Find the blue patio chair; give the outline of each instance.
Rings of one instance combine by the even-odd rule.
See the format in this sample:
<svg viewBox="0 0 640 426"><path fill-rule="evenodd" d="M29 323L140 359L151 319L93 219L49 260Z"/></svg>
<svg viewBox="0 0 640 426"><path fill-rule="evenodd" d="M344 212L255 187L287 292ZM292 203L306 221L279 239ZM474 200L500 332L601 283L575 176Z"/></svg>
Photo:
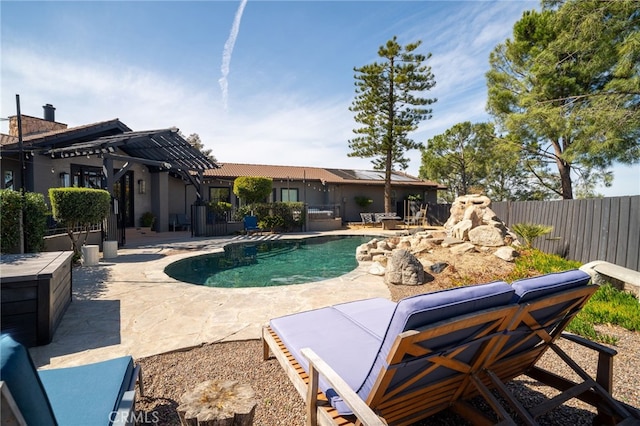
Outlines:
<svg viewBox="0 0 640 426"><path fill-rule="evenodd" d="M257 218L256 216L245 216L243 220L244 222L244 229L245 233L249 234L258 232L262 232L258 225Z"/></svg>
<svg viewBox="0 0 640 426"><path fill-rule="evenodd" d="M135 385L138 380L141 396L143 392L139 366L135 365L131 356L126 356L105 361L73 367L37 371L26 348L17 342L9 334L3 334L0 338L0 354L1 364L0 377L2 385L2 424L7 419L24 419L25 424L42 426L53 425L129 425L135 424Z"/></svg>

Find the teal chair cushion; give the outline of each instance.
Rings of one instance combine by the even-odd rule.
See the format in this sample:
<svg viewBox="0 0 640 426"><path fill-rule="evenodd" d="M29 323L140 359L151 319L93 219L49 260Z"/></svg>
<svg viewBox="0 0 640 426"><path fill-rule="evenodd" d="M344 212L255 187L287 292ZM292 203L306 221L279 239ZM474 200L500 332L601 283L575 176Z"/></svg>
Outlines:
<svg viewBox="0 0 640 426"><path fill-rule="evenodd" d="M133 361L130 356L118 358L96 363L73 367L39 371L40 378L49 396L54 413L61 425L81 425L85 426L98 425L106 425L115 420L117 407L131 381L134 369Z"/></svg>
<svg viewBox="0 0 640 426"><path fill-rule="evenodd" d="M20 411L28 425L35 425L44 426L57 424L51 405L33 362L25 347L16 341L8 334L3 334L0 338L0 356L1 360L0 379L6 383Z"/></svg>

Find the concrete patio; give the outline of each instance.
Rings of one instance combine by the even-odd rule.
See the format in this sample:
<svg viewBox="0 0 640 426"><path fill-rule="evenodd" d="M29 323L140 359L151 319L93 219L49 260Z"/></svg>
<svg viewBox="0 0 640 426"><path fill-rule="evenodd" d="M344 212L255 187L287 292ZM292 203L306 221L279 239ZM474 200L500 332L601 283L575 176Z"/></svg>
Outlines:
<svg viewBox="0 0 640 426"><path fill-rule="evenodd" d="M391 297L382 277L367 274L365 264L341 277L313 283L265 288L213 288L179 282L162 272L168 264L186 257L222 250L223 246L239 239L266 239L339 234L368 235L394 234L398 231L383 231L374 229L297 234L209 238L192 238L189 233L182 232L140 235L127 239L127 247L119 249L117 258L100 261L99 265L76 267L73 271L73 300L50 344L29 349L37 367L48 368L72 366L129 354L137 358L193 347L206 343L260 338L262 326L274 317L333 304L372 297Z"/></svg>

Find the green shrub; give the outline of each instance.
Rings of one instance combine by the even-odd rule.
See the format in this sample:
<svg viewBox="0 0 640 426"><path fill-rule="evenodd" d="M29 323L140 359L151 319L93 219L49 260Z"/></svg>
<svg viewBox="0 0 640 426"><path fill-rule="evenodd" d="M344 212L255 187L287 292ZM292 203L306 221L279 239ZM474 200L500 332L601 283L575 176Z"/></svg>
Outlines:
<svg viewBox="0 0 640 426"><path fill-rule="evenodd" d="M91 225L100 223L108 217L110 208L110 195L108 191L96 189L82 188L49 188L49 195L52 208L53 216L57 221L67 228L67 233L71 240L76 257L80 255L80 249L88 236ZM73 232L78 228L82 231L77 237Z"/></svg>
<svg viewBox="0 0 640 426"><path fill-rule="evenodd" d="M219 202L210 201L208 204L209 211L213 213L216 221L227 221L227 213L232 210L232 204L227 202L217 201Z"/></svg>
<svg viewBox="0 0 640 426"><path fill-rule="evenodd" d="M369 205L373 203L373 199L370 198L365 196L355 196L354 199L357 205L362 208L366 210L367 209Z"/></svg>
<svg viewBox="0 0 640 426"><path fill-rule="evenodd" d="M617 344L617 338L597 332L594 327L594 324L614 324L631 331L636 331L640 330L640 305L635 297L629 293L617 289L608 284L600 287L574 319L567 327L567 331L584 336L592 340L610 344Z"/></svg>
<svg viewBox="0 0 640 426"><path fill-rule="evenodd" d="M252 205L244 205L236 209L233 215L233 220L238 221L242 221L245 216L251 215L252 211Z"/></svg>
<svg viewBox="0 0 640 426"><path fill-rule="evenodd" d="M580 262L568 260L554 254L545 253L537 249L524 249L516 259L514 268L507 278L508 281L514 281L520 279L549 273L565 271L571 269L575 269L581 266Z"/></svg>
<svg viewBox="0 0 640 426"><path fill-rule="evenodd" d="M24 222L23 226L25 237L25 245L24 249L27 253L41 251L44 247L44 237L46 230L46 223L48 211L42 194L36 193L26 192L24 196L24 203L21 193L17 191L7 189L5 190L0 190L0 209L1 251L4 253L18 253L20 250L20 229L19 225L22 212L22 207L24 204Z"/></svg>
<svg viewBox="0 0 640 426"><path fill-rule="evenodd" d="M140 220L140 226L142 227L146 227L151 228L153 225L155 221L155 217L152 212L146 212L141 215Z"/></svg>
<svg viewBox="0 0 640 426"><path fill-rule="evenodd" d="M304 204L300 202L276 202L274 203L256 203L240 207L234 215L234 219L240 221L244 217L252 214L256 216L259 222L269 216L277 216L281 218L282 224L277 227L285 232L298 231L304 223L304 217L303 213ZM263 229L271 229L269 226Z"/></svg>
<svg viewBox="0 0 640 426"><path fill-rule="evenodd" d="M233 192L237 196L247 204L258 203L264 201L271 193L273 184L272 179L261 177L242 176L235 179L234 183Z"/></svg>
<svg viewBox="0 0 640 426"><path fill-rule="evenodd" d="M522 238L526 247L531 247L534 240L539 237L548 234L553 231L553 227L539 224L527 223L519 223L512 226L512 231Z"/></svg>
<svg viewBox="0 0 640 426"><path fill-rule="evenodd" d="M1 249L2 253L19 253L20 235L19 225L22 212L22 198L20 193L13 190L8 189L4 190L0 190L0 219L1 241Z"/></svg>
<svg viewBox="0 0 640 426"><path fill-rule="evenodd" d="M279 228L283 227L285 222L284 219L280 216L269 215L259 220L258 225L260 229L264 230L268 230L274 232Z"/></svg>
<svg viewBox="0 0 640 426"><path fill-rule="evenodd" d="M608 284L600 287L598 291L594 294L580 314L591 322L598 324L615 324L631 331L640 331L640 304L636 298L631 294L627 292L619 290Z"/></svg>
<svg viewBox="0 0 640 426"><path fill-rule="evenodd" d="M44 196L40 193L26 192L25 197L25 251L30 252L38 252L44 250L44 238L47 226L47 218L49 210L45 202Z"/></svg>

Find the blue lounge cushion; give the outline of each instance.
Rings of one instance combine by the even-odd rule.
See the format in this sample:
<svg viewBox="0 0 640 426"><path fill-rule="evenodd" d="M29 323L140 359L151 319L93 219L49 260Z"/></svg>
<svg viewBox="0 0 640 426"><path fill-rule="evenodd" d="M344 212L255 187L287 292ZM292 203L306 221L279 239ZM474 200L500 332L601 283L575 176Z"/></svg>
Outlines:
<svg viewBox="0 0 640 426"><path fill-rule="evenodd" d="M81 425L85 426L98 425L107 425L114 420L117 407L131 381L134 369L132 356L126 356L105 361L73 367L39 371L40 378L47 392L56 417L61 425Z"/></svg>
<svg viewBox="0 0 640 426"><path fill-rule="evenodd" d="M398 335L402 332L427 326L448 319L495 307L504 306L510 304L514 294L513 288L505 282L497 281L491 283L459 287L410 297L400 300L397 305L376 358L364 383L357 391L362 399L366 400L376 380L378 372L387 365L386 359ZM449 336L441 336L442 341L451 341ZM435 346L439 342L433 342Z"/></svg>
<svg viewBox="0 0 640 426"><path fill-rule="evenodd" d="M512 286L515 291L515 295L514 302L523 303L566 290L588 285L591 277L586 273L580 270L570 270L568 271L548 274L536 277L523 279L513 282Z"/></svg>
<svg viewBox="0 0 640 426"><path fill-rule="evenodd" d="M365 379L374 360L396 304L384 298L375 298L331 306L272 319L269 324L301 366L308 372L308 362L300 353L301 348L310 347L346 381L352 389L358 389ZM351 413L349 409L321 377L319 385L321 389L337 409L345 414Z"/></svg>
<svg viewBox="0 0 640 426"><path fill-rule="evenodd" d="M590 276L581 270L571 270L563 272L549 274L515 281L512 285L515 291L514 302L522 304L527 304L548 296L568 290L587 286L590 280ZM537 323L543 325L550 334L564 318L568 309L572 309L574 300L567 300L560 303L552 304L547 302L528 313ZM512 331L508 341L504 344L503 352L509 351L511 356L527 352L532 348L537 346L543 342L542 338L531 330L531 325L527 323L521 323Z"/></svg>
<svg viewBox="0 0 640 426"><path fill-rule="evenodd" d="M481 285L455 288L406 298L396 304L385 299L372 299L304 312L271 320L271 326L298 362L308 371L308 365L299 352L303 347L310 347L337 372L365 401L382 367L386 366L386 358L396 338L401 332L422 327L450 318L490 308L509 304L515 292L505 281ZM320 379L320 388L340 414L347 415L352 412L336 393Z"/></svg>
<svg viewBox="0 0 640 426"><path fill-rule="evenodd" d="M8 334L3 334L0 338L0 379L6 383L20 411L28 425L40 425L44 426L57 424L51 405L33 362L25 347L16 341Z"/></svg>

